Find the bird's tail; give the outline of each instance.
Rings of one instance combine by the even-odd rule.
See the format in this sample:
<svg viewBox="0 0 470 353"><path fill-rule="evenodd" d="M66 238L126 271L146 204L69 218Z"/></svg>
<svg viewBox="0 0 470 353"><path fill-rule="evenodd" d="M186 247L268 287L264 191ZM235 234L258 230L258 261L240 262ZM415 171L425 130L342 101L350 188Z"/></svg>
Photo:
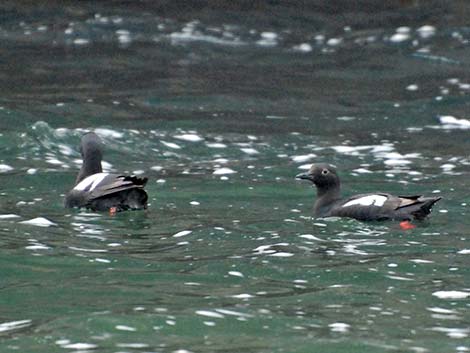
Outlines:
<svg viewBox="0 0 470 353"><path fill-rule="evenodd" d="M434 204L442 198L440 197L424 197L418 199L419 203L415 204L416 209L410 213L418 220L423 220L431 211Z"/></svg>

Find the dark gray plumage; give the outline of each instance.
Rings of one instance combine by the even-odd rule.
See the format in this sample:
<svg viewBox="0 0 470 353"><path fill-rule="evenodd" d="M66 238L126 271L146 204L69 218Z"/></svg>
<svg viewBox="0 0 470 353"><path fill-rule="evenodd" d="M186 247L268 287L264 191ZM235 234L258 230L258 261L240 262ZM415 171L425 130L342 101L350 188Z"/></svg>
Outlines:
<svg viewBox="0 0 470 353"><path fill-rule="evenodd" d="M91 132L82 136L80 150L83 159L83 163L75 183L75 187L65 196L65 207L84 207L96 211L107 211L113 208L116 212L131 209L143 209L147 208L147 204L148 196L144 189L148 179L134 176L128 176L116 174L103 173L101 164L102 158L102 144L101 140L95 133Z"/></svg>
<svg viewBox="0 0 470 353"><path fill-rule="evenodd" d="M297 175L296 178L308 180L312 182L317 189L317 198L314 205L314 217L347 217L357 219L363 221L386 220L411 220L415 219L420 220L424 219L431 211L432 206L442 197L402 196L396 196L386 193L372 193L355 195L345 199L341 198L341 192L340 181L335 168L328 164L322 163L313 165L308 172Z"/></svg>

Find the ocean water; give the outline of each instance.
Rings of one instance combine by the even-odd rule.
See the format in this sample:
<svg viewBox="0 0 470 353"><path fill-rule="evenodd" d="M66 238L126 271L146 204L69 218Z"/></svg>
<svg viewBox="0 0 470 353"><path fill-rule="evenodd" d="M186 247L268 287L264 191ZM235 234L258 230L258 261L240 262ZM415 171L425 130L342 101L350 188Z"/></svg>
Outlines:
<svg viewBox="0 0 470 353"><path fill-rule="evenodd" d="M364 1L358 6L337 7L314 1L304 8L274 3L188 5L167 2L118 5L109 3L35 6L6 1L3 5L0 26L0 184L0 352L408 352L470 352L470 223L469 214L470 120L469 30L464 18L470 9L466 2L406 1L393 5ZM365 223L347 219L311 219L315 194L311 186L293 177L319 160L337 165L345 194L382 191L398 194L442 196L429 218L407 231L396 222ZM72 187L81 163L78 146L82 133L94 130L105 141L104 170L148 176L149 207L146 211L110 214L63 209L63 195Z"/></svg>

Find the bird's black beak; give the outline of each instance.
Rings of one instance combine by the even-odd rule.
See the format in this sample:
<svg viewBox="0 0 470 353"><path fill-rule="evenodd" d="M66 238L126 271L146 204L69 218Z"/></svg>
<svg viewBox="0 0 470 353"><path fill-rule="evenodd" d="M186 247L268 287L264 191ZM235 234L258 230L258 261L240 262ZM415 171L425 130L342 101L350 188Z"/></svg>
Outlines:
<svg viewBox="0 0 470 353"><path fill-rule="evenodd" d="M303 179L308 180L312 182L313 182L313 175L308 173L301 173L295 176L296 179Z"/></svg>

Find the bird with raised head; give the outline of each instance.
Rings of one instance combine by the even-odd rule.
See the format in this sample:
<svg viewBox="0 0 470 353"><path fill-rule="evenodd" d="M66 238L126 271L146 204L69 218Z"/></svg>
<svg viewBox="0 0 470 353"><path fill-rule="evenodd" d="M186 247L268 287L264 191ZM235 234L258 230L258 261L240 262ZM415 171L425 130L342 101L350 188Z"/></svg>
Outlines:
<svg viewBox="0 0 470 353"><path fill-rule="evenodd" d="M422 220L431 212L432 206L442 197L423 197L419 195L411 196L397 196L382 192L362 194L355 195L347 198L341 198L341 185L339 177L335 168L328 164L324 163L312 164L308 172L299 174L295 178L309 181L317 188L317 196L314 206L314 216L318 218L331 217L348 217L363 221L394 220L406 221L415 220Z"/></svg>
<svg viewBox="0 0 470 353"><path fill-rule="evenodd" d="M95 211L109 211L113 213L126 210L145 209L147 206L148 195L144 189L148 179L135 176L107 173L102 171L102 154L103 144L99 136L92 132L83 135L81 139L80 150L83 161L81 168L75 182L75 186L65 195L65 207L69 207L86 208Z"/></svg>

